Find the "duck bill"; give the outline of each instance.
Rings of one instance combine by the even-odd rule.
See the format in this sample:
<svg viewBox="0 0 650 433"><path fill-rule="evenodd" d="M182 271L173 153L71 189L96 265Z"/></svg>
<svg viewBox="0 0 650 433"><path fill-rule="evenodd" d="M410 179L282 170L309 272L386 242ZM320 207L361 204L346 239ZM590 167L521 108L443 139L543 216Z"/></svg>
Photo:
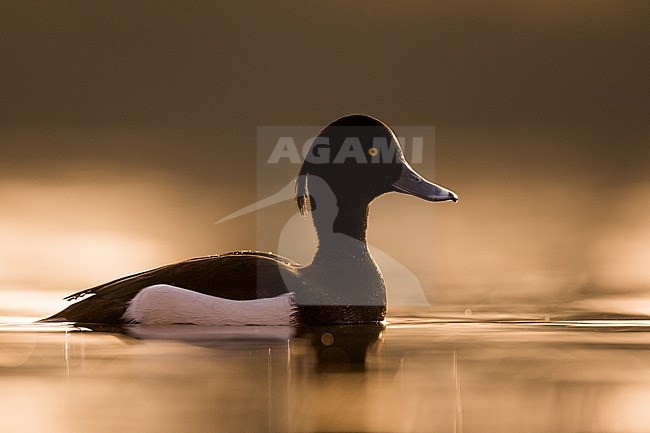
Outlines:
<svg viewBox="0 0 650 433"><path fill-rule="evenodd" d="M401 175L392 185L395 191L415 196L428 201L449 201L458 202L458 196L452 191L428 181L415 172L410 166L404 163Z"/></svg>

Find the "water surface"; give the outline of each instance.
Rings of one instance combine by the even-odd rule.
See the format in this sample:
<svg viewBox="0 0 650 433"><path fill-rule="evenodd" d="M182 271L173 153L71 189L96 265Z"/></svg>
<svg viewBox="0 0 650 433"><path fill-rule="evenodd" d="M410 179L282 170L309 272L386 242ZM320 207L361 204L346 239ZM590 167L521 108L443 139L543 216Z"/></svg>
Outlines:
<svg viewBox="0 0 650 433"><path fill-rule="evenodd" d="M5 432L104 432L127 431L186 432L641 432L650 432L650 320L593 320L543 317L493 318L442 315L420 310L420 314L393 315L384 326L325 327L301 330L285 327L130 326L122 328L85 328L68 325L33 325L24 318L4 318L0 331L0 431Z"/></svg>

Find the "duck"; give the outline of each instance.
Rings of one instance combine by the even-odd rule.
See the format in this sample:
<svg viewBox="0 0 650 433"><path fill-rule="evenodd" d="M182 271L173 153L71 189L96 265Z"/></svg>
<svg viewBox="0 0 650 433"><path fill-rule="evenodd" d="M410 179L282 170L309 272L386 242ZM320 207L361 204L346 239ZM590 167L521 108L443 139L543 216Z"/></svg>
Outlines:
<svg viewBox="0 0 650 433"><path fill-rule="evenodd" d="M380 270L369 252L367 241L369 207L375 199L392 192L407 194L431 202L458 201L457 194L422 177L409 165L393 130L382 121L366 114L353 114L339 118L325 127L312 142L295 180L294 202L302 215L311 214L318 241L317 249L310 264L302 265L274 253L246 250L195 258L130 275L71 294L64 299L77 302L41 321L46 322L73 322L79 324L123 325L127 324L264 325L299 325L312 326L382 322L386 314L386 286Z"/></svg>

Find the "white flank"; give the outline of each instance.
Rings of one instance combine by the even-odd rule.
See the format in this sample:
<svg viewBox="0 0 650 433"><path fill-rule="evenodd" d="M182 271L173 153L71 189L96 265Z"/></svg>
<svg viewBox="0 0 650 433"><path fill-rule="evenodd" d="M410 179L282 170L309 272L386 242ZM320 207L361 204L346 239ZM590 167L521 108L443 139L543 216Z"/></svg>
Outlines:
<svg viewBox="0 0 650 433"><path fill-rule="evenodd" d="M296 310L292 292L277 297L244 301L237 301L207 295L169 285L160 284L147 287L141 290L130 303L123 317L126 321L144 324L159 324L163 325L178 324L217 325L290 325L292 316Z"/></svg>

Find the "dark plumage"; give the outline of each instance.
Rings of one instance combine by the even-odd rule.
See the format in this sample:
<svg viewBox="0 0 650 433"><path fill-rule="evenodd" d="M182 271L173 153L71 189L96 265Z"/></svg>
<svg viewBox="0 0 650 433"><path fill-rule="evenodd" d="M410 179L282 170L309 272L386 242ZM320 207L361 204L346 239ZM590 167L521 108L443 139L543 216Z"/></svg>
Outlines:
<svg viewBox="0 0 650 433"><path fill-rule="evenodd" d="M312 146L296 180L296 201L302 214L311 210L319 241L317 252L311 264L302 266L276 254L244 251L191 259L115 280L68 296L68 300L84 299L44 320L115 324L125 323L124 315L131 300L144 288L158 284L167 284L216 297L234 300L268 299L291 291L298 308L298 320L304 324L326 324L383 321L386 305L386 290L380 271L368 251L366 241L368 207L375 198L392 191L407 193L431 201L458 200L455 194L423 179L407 164L392 131L382 122L366 115L351 115L337 120L324 129ZM327 149L328 158L322 158Z"/></svg>
<svg viewBox="0 0 650 433"><path fill-rule="evenodd" d="M122 317L130 300L143 288L157 284L169 284L213 296L237 300L247 300L273 297L287 292L281 272L285 274L285 278L297 278L298 264L274 254L248 251L238 251L219 255L195 258L125 277L69 295L65 300L73 300L90 296L77 303L46 319L50 321L60 320L89 323L106 323L113 324L124 323ZM258 280L264 278L265 285L258 285Z"/></svg>

